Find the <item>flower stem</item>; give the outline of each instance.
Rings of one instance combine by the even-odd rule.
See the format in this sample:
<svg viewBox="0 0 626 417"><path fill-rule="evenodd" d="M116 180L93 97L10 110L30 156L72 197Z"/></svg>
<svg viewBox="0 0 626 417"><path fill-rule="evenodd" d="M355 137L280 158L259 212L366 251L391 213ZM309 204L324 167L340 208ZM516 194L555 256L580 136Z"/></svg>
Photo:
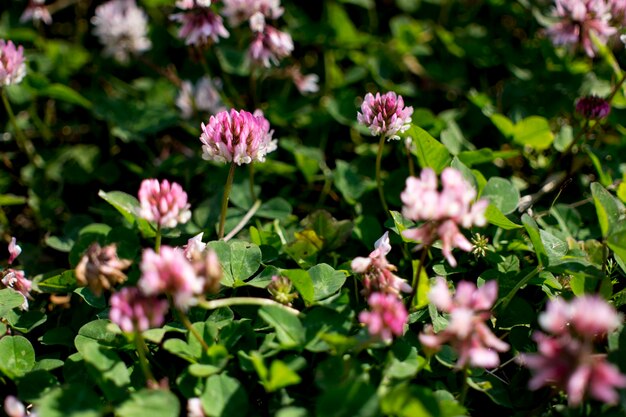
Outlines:
<svg viewBox="0 0 626 417"><path fill-rule="evenodd" d="M193 326L189 319L185 313L179 309L176 309L177 314L178 318L187 329L198 341L206 352L209 350L209 346L203 338Z"/></svg>
<svg viewBox="0 0 626 417"><path fill-rule="evenodd" d="M381 167L383 148L384 148L385 136L381 134L381 138L379 142L378 150L376 160L376 180L378 191L382 206L387 216L391 217L390 216L389 210L386 202L385 197L383 186L381 178Z"/></svg>
<svg viewBox="0 0 626 417"><path fill-rule="evenodd" d="M249 167L249 186L251 197L253 202L256 202L256 197L254 189L254 164L250 162Z"/></svg>
<svg viewBox="0 0 626 417"><path fill-rule="evenodd" d="M135 330L135 342L136 348L139 358L140 365L146 379L149 384L154 384L154 386L158 385L156 380L151 372L150 367L147 360L146 353L148 349L144 340L142 334L139 330Z"/></svg>
<svg viewBox="0 0 626 417"><path fill-rule="evenodd" d="M32 143L24 134L20 128L7 96L5 89L1 89L1 94L3 103L9 117L10 122L12 125L15 132L16 141L19 148L24 152L25 152L30 162L37 167L42 167L42 162L41 157L37 155L34 147Z"/></svg>
<svg viewBox="0 0 626 417"><path fill-rule="evenodd" d="M155 252L158 254L160 251L161 241L162 237L161 226L162 225L158 224L156 232L155 243Z"/></svg>
<svg viewBox="0 0 626 417"><path fill-rule="evenodd" d="M501 306L502 309L506 309L508 305L517 292L531 279L535 276L542 271L543 267L539 265L536 267L520 280L517 283L504 298L500 299L496 306L502 305Z"/></svg>
<svg viewBox="0 0 626 417"><path fill-rule="evenodd" d="M207 310L211 310L226 307L238 305L246 305L269 306L275 306L281 308L287 312L294 315L300 315L299 311L293 308L284 305L270 299L253 297L233 297L229 298L206 301L201 301L198 306Z"/></svg>
<svg viewBox="0 0 626 417"><path fill-rule="evenodd" d="M257 200L254 204L242 219L235 227L235 228L228 233L224 238L224 241L227 241L233 238L247 223L254 215L258 210L262 204L261 200Z"/></svg>
<svg viewBox="0 0 626 417"><path fill-rule="evenodd" d="M466 365L463 369L463 383L459 397L458 402L462 405L464 405L467 395L469 386L468 382L469 372L469 367Z"/></svg>
<svg viewBox="0 0 626 417"><path fill-rule="evenodd" d="M417 293L419 286L419 282L421 278L421 274L426 257L431 246L426 246L422 248L422 252L420 258L418 268L414 277L412 281L412 291L408 299L407 306L407 310L410 310L413 301Z"/></svg>
<svg viewBox="0 0 626 417"><path fill-rule="evenodd" d="M228 175L224 190L221 207L219 228L218 231L218 239L222 239L224 236L224 231L227 209L228 207L229 197L232 187L233 182L236 163L233 161L231 164Z"/></svg>

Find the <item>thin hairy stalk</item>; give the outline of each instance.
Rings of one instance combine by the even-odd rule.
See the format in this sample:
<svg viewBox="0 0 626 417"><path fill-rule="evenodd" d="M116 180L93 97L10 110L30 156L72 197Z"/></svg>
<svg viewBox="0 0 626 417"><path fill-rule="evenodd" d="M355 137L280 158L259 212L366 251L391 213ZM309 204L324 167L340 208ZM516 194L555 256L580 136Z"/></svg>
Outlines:
<svg viewBox="0 0 626 417"><path fill-rule="evenodd" d="M469 386L468 382L469 374L469 366L466 365L463 369L463 383L459 397L458 402L462 405L464 405L467 395Z"/></svg>
<svg viewBox="0 0 626 417"><path fill-rule="evenodd" d="M209 346L203 338L193 326L189 319L185 313L179 309L176 309L176 311L178 318L186 328L201 345L205 351L209 351Z"/></svg>
<svg viewBox="0 0 626 417"><path fill-rule="evenodd" d="M502 309L506 309L506 308L515 295L522 287L528 283L528 281L534 277L542 271L543 267L539 265L536 267L520 280L517 283L510 291L507 296L503 298L498 302L494 308L501 305Z"/></svg>
<svg viewBox="0 0 626 417"><path fill-rule="evenodd" d="M412 283L412 291L408 298L406 306L407 306L407 310L410 310L413 301L417 293L419 286L419 281L421 278L421 273L428 253L431 245L426 245L421 250L421 254L417 271L413 278Z"/></svg>
<svg viewBox="0 0 626 417"><path fill-rule="evenodd" d="M221 205L220 220L218 231L218 239L222 239L224 236L224 230L227 210L228 206L229 198L232 187L233 182L236 163L233 161L230 166L229 172L225 186Z"/></svg>
<svg viewBox="0 0 626 417"><path fill-rule="evenodd" d="M248 222L256 213L262 204L262 200L257 200L238 224L225 236L224 241L227 241L233 238L237 233L243 229Z"/></svg>
<svg viewBox="0 0 626 417"><path fill-rule="evenodd" d="M385 200L385 196L381 176L381 168L383 148L384 148L385 136L382 134L379 144L376 160L376 180L379 196L384 210L386 215L390 217L389 209Z"/></svg>
<svg viewBox="0 0 626 417"><path fill-rule="evenodd" d="M274 306L278 307L291 314L296 315L300 315L299 311L291 307L289 307L270 299L253 297L233 297L229 298L199 302L198 306L207 310L210 310L238 305Z"/></svg>
<svg viewBox="0 0 626 417"><path fill-rule="evenodd" d="M135 333L135 344L136 348L139 358L140 366L145 377L149 384L154 384L154 386L158 385L156 380L151 371L146 355L146 353L148 350L147 346L141 332L138 329Z"/></svg>
<svg viewBox="0 0 626 417"><path fill-rule="evenodd" d="M162 236L161 225L159 224L158 223L157 227L155 239L155 252L158 254L160 251Z"/></svg>
<svg viewBox="0 0 626 417"><path fill-rule="evenodd" d="M38 167L42 167L42 161L40 157L36 155L36 151L32 143L24 134L20 128L7 96L5 89L1 89L1 94L3 103L9 117L10 122L12 125L15 132L16 141L19 148L24 152L25 152L30 162Z"/></svg>
<svg viewBox="0 0 626 417"><path fill-rule="evenodd" d="M256 197L254 189L254 164L250 162L249 167L249 188L251 197L253 202L256 202Z"/></svg>

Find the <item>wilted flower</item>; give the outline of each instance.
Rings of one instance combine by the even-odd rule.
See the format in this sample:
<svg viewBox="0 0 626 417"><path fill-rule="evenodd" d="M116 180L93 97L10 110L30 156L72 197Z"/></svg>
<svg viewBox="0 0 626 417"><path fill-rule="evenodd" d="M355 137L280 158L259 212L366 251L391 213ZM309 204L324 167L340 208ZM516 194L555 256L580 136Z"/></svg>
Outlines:
<svg viewBox="0 0 626 417"><path fill-rule="evenodd" d="M411 286L403 279L393 274L398 269L387 261L386 256L391 250L389 238L389 232L385 232L383 236L375 242L375 249L367 258L363 257L357 257L352 261L351 268L355 272L363 275L364 295L368 295L375 292L391 294L395 295L399 297L401 292L408 293L412 291Z"/></svg>
<svg viewBox="0 0 626 417"><path fill-rule="evenodd" d="M204 45L211 41L218 42L220 37L225 38L229 38L229 33L224 26L222 17L210 9L211 1L178 1L176 6L185 11L171 15L170 19L182 24L178 34L179 38L185 40L186 45Z"/></svg>
<svg viewBox="0 0 626 417"><path fill-rule="evenodd" d="M290 55L294 48L293 41L291 37L288 33L280 31L272 26L266 24L262 12L258 12L250 18L250 26L255 34L249 50L250 57L256 62L260 63L268 69L272 64L277 66L280 60Z"/></svg>
<svg viewBox="0 0 626 417"><path fill-rule="evenodd" d="M154 296L147 296L141 293L138 288L132 287L125 287L113 294L110 299L110 307L109 317L111 321L119 326L124 332L129 333L136 331L142 332L151 328L161 326L164 321L164 317L168 309L168 302L164 299L159 299Z"/></svg>
<svg viewBox="0 0 626 417"><path fill-rule="evenodd" d="M266 154L276 150L277 146L276 139L272 140L273 129L271 132L269 123L261 113L257 111L254 115L244 110L238 111L232 109L228 111L224 111L210 117L209 122L201 125L202 131L200 140L203 144L203 159L219 162L234 162L239 165L250 163L254 161L264 162Z"/></svg>
<svg viewBox="0 0 626 417"><path fill-rule="evenodd" d="M20 18L20 22L24 23L28 21L42 21L49 26L52 22L52 18L48 9L45 4L45 0L30 0L28 5Z"/></svg>
<svg viewBox="0 0 626 417"><path fill-rule="evenodd" d="M560 20L547 29L547 33L556 45L582 46L587 55L591 57L595 56L595 50L591 37L591 31L595 34L602 43L606 43L609 37L616 33L617 29L611 25L610 21L611 17L611 11L609 3L604 0L555 0L555 4L554 15Z"/></svg>
<svg viewBox="0 0 626 417"><path fill-rule="evenodd" d="M20 44L17 48L10 39L7 43L5 40L0 39L0 87L19 83L24 77L26 73L26 67L23 52L23 48Z"/></svg>
<svg viewBox="0 0 626 417"><path fill-rule="evenodd" d="M372 135L379 136L386 136L388 140L395 139L399 139L398 133L404 132L410 128L411 118L413 111L412 107L405 107L403 97L393 92L389 92L381 96L378 92L375 96L370 93L366 94L361 107L361 112L357 112L357 119L359 123L369 128Z"/></svg>
<svg viewBox="0 0 626 417"><path fill-rule="evenodd" d="M299 66L294 66L288 71L295 85L301 94L315 93L319 91L319 76L315 74L311 74L303 75L301 71Z"/></svg>
<svg viewBox="0 0 626 417"><path fill-rule="evenodd" d="M202 232L192 238L188 239L188 243L183 248L183 252L186 258L190 261L195 258L205 250L206 244L202 242L203 232Z"/></svg>
<svg viewBox="0 0 626 417"><path fill-rule="evenodd" d="M280 0L223 0L224 6L221 13L228 18L231 25L236 26L250 19L255 13L260 12L266 18L276 20L284 13L284 9L280 5Z"/></svg>
<svg viewBox="0 0 626 417"><path fill-rule="evenodd" d="M284 305L291 306L294 299L298 297L298 292L292 292L293 285L290 279L286 277L282 276L272 276L271 282L267 288L271 295L274 300Z"/></svg>
<svg viewBox="0 0 626 417"><path fill-rule="evenodd" d="M187 404L187 417L206 417L202 404L201 399L197 397L188 399Z"/></svg>
<svg viewBox="0 0 626 417"><path fill-rule="evenodd" d="M615 388L626 388L626 376L620 373L618 368L606 360L606 355L594 353L595 344L605 337L607 333L615 330L621 323L621 316L604 300L596 296L583 296L568 303L562 299L558 298L549 302L545 312L540 315L539 323L549 334L536 331L533 336L538 345L538 352L534 354L521 354L518 361L532 370L534 375L529 382L529 388L535 390L545 386L553 385L567 392L569 404L574 407L581 403L586 394L600 401L611 404L616 404L619 398Z"/></svg>
<svg viewBox="0 0 626 417"><path fill-rule="evenodd" d="M176 104L181 111L183 118L187 119L191 117L194 112L200 112L214 114L224 110L224 106L219 93L215 85L215 80L212 80L208 77L202 77L195 86L189 81L182 81L181 90L176 100Z"/></svg>
<svg viewBox="0 0 626 417"><path fill-rule="evenodd" d="M488 243L489 241L487 237L479 233L475 233L471 239L471 244L472 242L473 247L471 252L477 257L485 257L488 249Z"/></svg>
<svg viewBox="0 0 626 417"><path fill-rule="evenodd" d="M185 309L195 303L194 297L202 293L205 283L203 279L197 275L192 265L185 256L182 250L167 246L161 246L159 254L150 249L144 249L141 264L141 270L142 274L137 284L142 293L148 296L163 294L171 295L177 307Z"/></svg>
<svg viewBox="0 0 626 417"><path fill-rule="evenodd" d="M116 245L112 244L102 247L97 243L93 243L87 250L81 259L75 270L75 274L79 286L89 286L90 290L97 296L101 295L103 289L108 290L115 285L123 283L127 277L122 271L128 268L132 263L132 261L118 258Z"/></svg>
<svg viewBox="0 0 626 417"><path fill-rule="evenodd" d="M595 96L587 96L578 99L576 103L576 112L583 117L589 120L600 120L606 118L609 114L611 110L611 106L609 102L602 98Z"/></svg>
<svg viewBox="0 0 626 417"><path fill-rule="evenodd" d="M472 203L476 196L476 191L462 176L458 170L449 167L444 170L441 177L443 187L441 191L437 191L437 177L433 170L429 168L423 169L419 178L410 176L406 181L406 187L401 196L403 204L403 215L409 219L416 221L425 221L420 227L406 230L402 234L407 238L420 242L420 246L429 245L439 238L442 242L442 251L451 266L456 266L456 261L452 254L452 249L456 247L468 252L472 250L473 246L460 231L458 227L468 228L474 225L483 227L486 223L484 212L488 204L487 199Z"/></svg>
<svg viewBox="0 0 626 417"><path fill-rule="evenodd" d="M475 284L465 281L459 282L454 298L450 293L446 280L440 276L436 283L430 290L429 299L439 310L450 314L449 324L444 330L438 333L434 333L432 326L425 326L425 332L419 335L420 342L427 348L436 351L444 344L449 343L456 349L459 355L457 367L461 368L469 364L476 367L497 367L500 362L497 352L505 352L510 346L494 335L484 322L492 316L490 310L497 298L498 289L496 281L488 281L481 287L477 289Z"/></svg>
<svg viewBox="0 0 626 417"><path fill-rule="evenodd" d="M188 240L188 244L183 247L183 252L185 256L191 264L197 276L202 278L204 282L203 292L208 293L217 293L220 287L223 274L222 268L216 253L213 249L207 248L205 243L202 242L203 233L201 233Z"/></svg>
<svg viewBox="0 0 626 417"><path fill-rule="evenodd" d="M191 218L190 206L187 202L187 195L179 184L165 180L159 183L157 179L147 179L142 181L138 194L140 205L140 210L139 215L146 220L156 222L159 226L171 228L176 227L177 224L184 224Z"/></svg>
<svg viewBox="0 0 626 417"><path fill-rule="evenodd" d="M16 244L16 238L12 237L10 242L8 246L9 255L8 264L12 264L15 259L21 254L22 250L20 246Z"/></svg>
<svg viewBox="0 0 626 417"><path fill-rule="evenodd" d="M137 6L134 0L112 0L97 7L94 16L90 21L94 26L94 33L99 39L104 48L104 55L111 56L123 63L128 62L130 55L135 55L150 49L151 43L147 36L147 16L144 11Z"/></svg>
<svg viewBox="0 0 626 417"><path fill-rule="evenodd" d="M368 304L371 311L362 311L359 315L359 321L363 324L367 325L370 335L377 337L387 343L391 342L394 336L401 336L404 330L404 326L407 322L408 318L408 313L402 301L395 294L373 293L368 297Z"/></svg>

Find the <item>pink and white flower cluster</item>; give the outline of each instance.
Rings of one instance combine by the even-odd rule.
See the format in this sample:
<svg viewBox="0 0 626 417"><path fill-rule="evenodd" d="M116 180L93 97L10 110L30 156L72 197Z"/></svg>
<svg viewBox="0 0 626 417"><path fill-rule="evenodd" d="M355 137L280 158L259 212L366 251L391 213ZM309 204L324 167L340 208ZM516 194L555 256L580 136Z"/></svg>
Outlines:
<svg viewBox="0 0 626 417"><path fill-rule="evenodd" d="M403 97L393 92L389 92L382 95L378 92L375 96L370 93L367 93L361 106L361 112L357 112L357 119L359 123L369 128L372 135L377 136L386 136L388 140L395 139L399 139L398 133L402 133L409 129L412 119L413 109L411 106L405 107Z"/></svg>
<svg viewBox="0 0 626 417"><path fill-rule="evenodd" d="M285 10L280 5L280 0L223 0L224 6L222 14L228 18L229 22L232 26L237 26L244 22L249 20L254 14L260 12L268 19L276 20L282 16Z"/></svg>
<svg viewBox="0 0 626 417"><path fill-rule="evenodd" d="M206 76L202 78L194 85L189 81L182 81L181 90L176 100L176 105L180 110L183 118L188 119L196 112L207 113L212 115L225 110L218 89L220 85L219 80L213 80Z"/></svg>
<svg viewBox="0 0 626 417"><path fill-rule="evenodd" d="M369 334L386 342L390 342L393 336L401 336L408 318L408 314L401 298L401 292L411 292L412 288L405 280L395 275L396 267L388 262L386 256L392 249L387 231L383 236L375 242L375 250L367 257L357 257L352 261L351 268L355 273L362 274L364 288L362 292L368 299L370 311L361 312L359 316L360 322L368 326Z"/></svg>
<svg viewBox="0 0 626 417"><path fill-rule="evenodd" d="M484 214L489 201L482 199L474 203L476 196L476 191L463 177L459 170L448 167L441 174L442 190L438 191L437 177L434 171L429 168L423 169L419 178L415 177L407 177L405 190L400 194L403 205L402 213L406 218L416 221L425 221L420 227L403 231L403 236L421 243L420 247L430 245L438 238L442 240L442 252L451 266L456 266L456 261L452 254L452 249L456 247L468 252L474 247L460 231L459 227L468 228L472 226L483 226L487 223Z"/></svg>
<svg viewBox="0 0 626 417"><path fill-rule="evenodd" d="M211 116L207 124L201 123L202 133L199 140L203 143L203 159L226 163L234 162L238 165L253 163L253 161L264 162L267 154L277 149L277 141L272 139L273 131L266 119L259 110L252 114L244 110L238 111L232 109L228 111L223 111L214 116Z"/></svg>
<svg viewBox="0 0 626 417"><path fill-rule="evenodd" d="M171 183L167 180L163 180L160 184L157 179L147 179L142 181L138 194L140 206L139 215L146 220L154 222L161 227L173 228L178 224L184 224L191 218L190 206L187 201L187 195L180 185L174 182Z"/></svg>
<svg viewBox="0 0 626 417"><path fill-rule="evenodd" d="M595 48L593 44L591 33L595 34L601 43L606 43L611 36L615 35L624 24L626 5L623 0L555 0L555 7L552 14L559 20L547 29L548 35L556 45L563 45L575 48L581 46L586 54L591 57L595 56Z"/></svg>
<svg viewBox="0 0 626 417"><path fill-rule="evenodd" d="M8 417L37 417L38 413L29 408L27 411L27 407L17 398L11 395L5 396L3 410Z"/></svg>
<svg viewBox="0 0 626 417"><path fill-rule="evenodd" d="M117 324L124 332L131 333L134 331L144 331L154 327L158 327L162 325L164 321L164 317L168 309L168 304L167 300L145 295L136 287L125 287L111 296L109 317L111 321Z"/></svg>
<svg viewBox="0 0 626 417"><path fill-rule="evenodd" d="M180 23L181 27L178 33L179 38L183 39L187 45L196 45L200 46L208 44L211 42L219 43L219 38L229 38L229 33L223 23L222 17L211 9L211 0L178 0L175 5L183 12L172 14L169 19Z"/></svg>
<svg viewBox="0 0 626 417"><path fill-rule="evenodd" d="M131 55L137 55L150 49L151 41L147 38L148 22L146 13L136 5L135 0L111 0L97 7L91 22L94 26L94 33L104 47L104 55L112 57L121 63L127 63Z"/></svg>
<svg viewBox="0 0 626 417"><path fill-rule="evenodd" d="M250 27L254 34L254 38L250 46L249 53L252 60L263 65L264 67L269 68L273 65L278 65L280 60L290 55L294 48L293 40L289 34L281 31L266 23L264 14L257 11L250 19Z"/></svg>
<svg viewBox="0 0 626 417"><path fill-rule="evenodd" d="M6 41L0 38L0 87L20 83L26 74L26 69L25 60L23 54L23 48L21 45L16 47L12 41Z"/></svg>
<svg viewBox="0 0 626 417"><path fill-rule="evenodd" d="M47 25L50 25L52 22L52 18L50 13L45 3L46 0L30 0L28 5L20 18L20 22L35 21L41 21Z"/></svg>
<svg viewBox="0 0 626 417"><path fill-rule="evenodd" d="M13 289L15 291L21 294L24 299L22 306L21 305L22 310L28 310L29 306L28 300L30 298L30 291L32 286L32 282L26 278L24 271L11 268L8 268L0 273L0 282L4 287ZM8 264L11 265L20 254L22 251L21 247L17 245L16 238L13 236L8 246L9 255Z"/></svg>
<svg viewBox="0 0 626 417"><path fill-rule="evenodd" d="M519 356L519 362L532 370L534 375L529 382L529 387L534 390L547 386L555 386L565 391L571 406L578 406L587 395L605 403L614 404L618 402L617 388L626 388L626 375L622 374L616 366L608 362L605 354L595 353L595 346L622 323L622 317L604 300L597 296L586 295L568 302L560 298L549 301L545 312L540 315L539 322L547 334L540 331L533 333L533 339L538 343L538 352L534 354L524 354Z"/></svg>
<svg viewBox="0 0 626 417"><path fill-rule="evenodd" d="M452 297L445 278L439 277L429 293L429 300L441 311L449 314L449 324L442 332L435 333L432 326L426 326L424 333L420 333L419 340L425 348L435 351L439 350L442 345L450 343L460 355L456 367L463 368L468 364L475 367L493 368L498 366L500 362L498 352L503 352L509 350L509 345L496 337L485 323L491 316L491 309L497 298L498 289L496 281L489 281L479 288L471 282L461 281L457 286L456 293Z"/></svg>

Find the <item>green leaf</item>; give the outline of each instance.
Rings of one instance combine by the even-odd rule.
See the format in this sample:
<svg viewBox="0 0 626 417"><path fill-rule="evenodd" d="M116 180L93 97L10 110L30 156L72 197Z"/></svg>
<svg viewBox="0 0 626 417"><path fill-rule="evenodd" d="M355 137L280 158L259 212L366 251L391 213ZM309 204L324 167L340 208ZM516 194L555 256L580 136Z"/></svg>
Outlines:
<svg viewBox="0 0 626 417"><path fill-rule="evenodd" d="M516 124L514 129L513 140L520 145L529 146L534 149L539 150L544 150L550 147L554 139L554 135L551 130L547 119L539 116L531 116L522 120Z"/></svg>
<svg viewBox="0 0 626 417"><path fill-rule="evenodd" d="M426 417L439 417L439 408L438 403L432 391L428 388L412 385L399 385L390 390L381 401L381 407L384 414L400 417L411 417L415 416Z"/></svg>
<svg viewBox="0 0 626 417"><path fill-rule="evenodd" d="M263 203L259 209L256 214L259 218L260 217L271 219L277 219L283 221L287 219L291 214L292 210L292 206L289 202L282 198L278 197L279 198L273 198L268 201Z"/></svg>
<svg viewBox="0 0 626 417"><path fill-rule="evenodd" d="M216 253L219 259L224 272L224 275L221 282L223 286L234 287L245 285L244 281L256 273L261 265L261 250L257 245L242 241L234 240L229 242L219 241L208 242L208 247L212 248Z"/></svg>
<svg viewBox="0 0 626 417"><path fill-rule="evenodd" d="M0 317L6 317L7 313L13 310L14 308L21 307L24 302L24 298L21 294L14 290L9 288L5 288L0 290Z"/></svg>
<svg viewBox="0 0 626 417"><path fill-rule="evenodd" d="M334 184L349 204L354 205L364 193L375 188L377 184L373 180L360 175L359 174L357 168L353 165L341 160L336 160L336 168L334 172Z"/></svg>
<svg viewBox="0 0 626 417"><path fill-rule="evenodd" d="M420 262L419 260L412 260L413 276L413 282L417 281L417 293L413 300L412 309L417 310L425 307L429 305L428 293L430 290L430 284L427 272L425 267L419 268ZM420 271L420 276L417 278L418 268Z"/></svg>
<svg viewBox="0 0 626 417"><path fill-rule="evenodd" d="M341 247L351 235L353 226L352 222L348 220L336 220L328 211L322 210L318 210L308 216L302 221L302 225L307 229L312 229L318 237L322 239L323 243L322 248L327 251L335 250Z"/></svg>
<svg viewBox="0 0 626 417"><path fill-rule="evenodd" d="M46 293L65 293L72 292L77 286L77 281L75 275L74 270L68 270L59 274L55 274L51 276L39 276L34 278L33 282L38 291Z"/></svg>
<svg viewBox="0 0 626 417"><path fill-rule="evenodd" d="M499 208L490 203L485 212L485 217L488 222L503 229L507 230L511 230L516 229L524 227L515 223L510 220L501 212Z"/></svg>
<svg viewBox="0 0 626 417"><path fill-rule="evenodd" d="M162 417L178 417L180 412L180 404L178 398L172 392L165 390L143 389L132 394L130 399L121 404L116 410L116 416L123 417L135 417L139 416Z"/></svg>
<svg viewBox="0 0 626 417"><path fill-rule="evenodd" d="M321 263L309 269L308 273L311 277L314 290L314 300L317 301L324 299L334 294L339 291L345 282L347 277L345 273L334 269L329 264Z"/></svg>
<svg viewBox="0 0 626 417"><path fill-rule="evenodd" d="M15 195L11 194L0 194L0 207L5 206L17 205L24 204L27 202L27 198L25 197Z"/></svg>
<svg viewBox="0 0 626 417"><path fill-rule="evenodd" d="M548 256L542 241L539 229L535 221L527 214L522 215L522 222L529 236L534 248L539 264L543 266L547 266L549 262L548 260Z"/></svg>
<svg viewBox="0 0 626 417"><path fill-rule="evenodd" d="M204 411L208 417L221 417L244 416L248 412L249 404L248 396L244 388L238 380L225 374L221 374L212 376L207 379L205 389L200 398Z"/></svg>
<svg viewBox="0 0 626 417"><path fill-rule="evenodd" d="M38 415L49 417L98 417L102 415L102 404L99 396L93 392L92 388L86 384L73 384L68 386L60 387L51 390L44 396L35 402Z"/></svg>
<svg viewBox="0 0 626 417"><path fill-rule="evenodd" d="M12 380L26 375L35 365L35 352L30 342L25 338L21 336L7 336L0 338L0 371Z"/></svg>
<svg viewBox="0 0 626 417"><path fill-rule="evenodd" d="M503 135L506 139L512 138L515 132L515 126L511 120L507 117L501 114L494 114L489 118L492 122L498 129Z"/></svg>
<svg viewBox="0 0 626 417"><path fill-rule="evenodd" d="M419 165L423 168L430 167L438 174L442 172L444 168L448 166L451 160L451 156L446 147L430 135L429 133L417 126L413 125L401 136L404 138L411 137L415 146L412 151L417 157Z"/></svg>
<svg viewBox="0 0 626 417"><path fill-rule="evenodd" d="M38 94L42 96L46 96L52 98L81 106L88 109L92 107L92 103L80 94L75 90L65 85L61 84L54 83L47 86L47 87L38 90Z"/></svg>
<svg viewBox="0 0 626 417"><path fill-rule="evenodd" d="M621 204L601 185L598 183L591 183L591 189L593 198L602 234L602 236L606 238L609 234L618 224L622 210Z"/></svg>
<svg viewBox="0 0 626 417"><path fill-rule="evenodd" d="M148 238L156 236L156 231L148 221L138 216L140 207L139 202L136 198L126 193L119 191L103 192L105 191L100 190L98 196L105 200L120 212L129 223L137 225L143 236Z"/></svg>
<svg viewBox="0 0 626 417"><path fill-rule="evenodd" d="M311 276L307 271L300 269L295 269L291 270L282 270L281 274L290 279L296 289L300 295L307 305L314 303L315 299L315 291L313 283Z"/></svg>
<svg viewBox="0 0 626 417"><path fill-rule="evenodd" d="M518 204L520 198L520 194L519 192L512 182L506 179L498 177L491 177L488 181L484 188L483 188L481 197L486 198L504 214L509 214L515 210Z"/></svg>
<svg viewBox="0 0 626 417"><path fill-rule="evenodd" d="M282 347L287 349L299 347L303 345L305 338L305 330L298 317L277 306L263 306L259 311L259 316L266 322L276 330L277 337Z"/></svg>

